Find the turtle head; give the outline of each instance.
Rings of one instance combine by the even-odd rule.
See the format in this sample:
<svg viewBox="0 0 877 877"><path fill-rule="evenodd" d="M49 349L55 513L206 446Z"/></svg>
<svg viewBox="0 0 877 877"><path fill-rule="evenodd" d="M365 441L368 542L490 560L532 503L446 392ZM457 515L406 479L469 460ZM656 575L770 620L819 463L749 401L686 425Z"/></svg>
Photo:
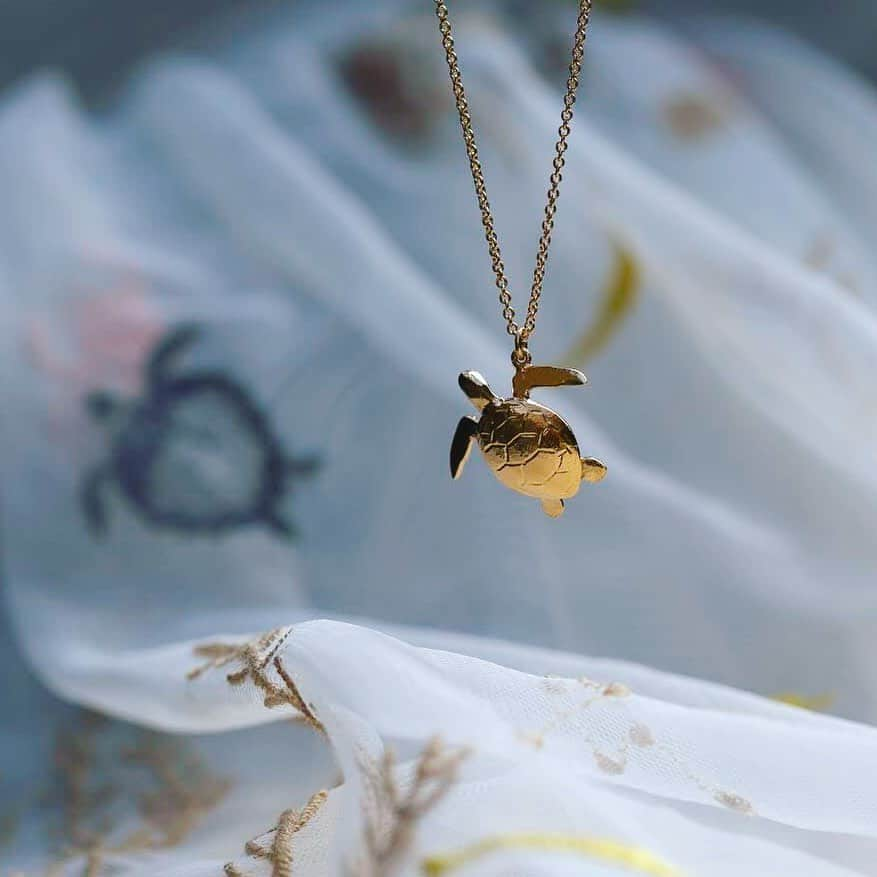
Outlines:
<svg viewBox="0 0 877 877"><path fill-rule="evenodd" d="M121 408L121 401L114 395L106 391L93 391L88 394L85 399L85 408L94 420L101 422L108 422Z"/></svg>

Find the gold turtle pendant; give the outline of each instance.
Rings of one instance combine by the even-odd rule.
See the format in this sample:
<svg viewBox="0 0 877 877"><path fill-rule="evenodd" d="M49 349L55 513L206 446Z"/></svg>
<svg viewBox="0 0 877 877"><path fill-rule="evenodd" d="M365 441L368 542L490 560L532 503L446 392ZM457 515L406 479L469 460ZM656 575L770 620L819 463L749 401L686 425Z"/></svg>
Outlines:
<svg viewBox="0 0 877 877"><path fill-rule="evenodd" d="M495 395L481 374L471 370L460 374L458 384L480 413L480 419L467 415L459 421L450 449L450 467L452 478L458 479L476 439L490 469L501 483L521 494L539 499L546 514L555 518L564 512L564 500L575 495L583 481L597 483L605 477L607 468L600 460L590 457L581 457L576 439L569 425L554 411L531 400L529 394L532 388L586 384L587 378L578 370L558 367L525 365L517 368L513 381L513 397L503 399Z"/></svg>

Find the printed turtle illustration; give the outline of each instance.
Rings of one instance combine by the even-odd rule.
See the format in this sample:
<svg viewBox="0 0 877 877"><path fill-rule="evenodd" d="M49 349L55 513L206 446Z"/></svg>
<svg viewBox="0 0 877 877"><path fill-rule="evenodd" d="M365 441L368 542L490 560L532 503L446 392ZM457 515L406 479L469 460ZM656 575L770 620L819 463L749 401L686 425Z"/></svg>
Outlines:
<svg viewBox="0 0 877 877"><path fill-rule="evenodd" d="M200 334L196 325L179 326L157 345L147 363L144 396L135 400L122 400L102 390L89 394L85 405L93 417L109 428L111 440L109 459L95 467L83 480L80 499L87 522L94 533L103 534L107 528L105 489L113 483L144 519L156 526L203 534L216 534L241 526L263 524L279 535L292 538L296 530L278 508L294 479L312 474L318 466L314 458L292 458L286 455L268 421L242 386L222 373L207 370L176 374L174 366Z"/></svg>
<svg viewBox="0 0 877 877"><path fill-rule="evenodd" d="M451 476L457 480L476 440L493 474L502 484L526 496L539 499L546 514L555 518L563 513L564 501L577 493L582 482L597 483L605 477L606 465L592 457L581 457L576 439L569 425L554 411L529 399L531 388L586 384L586 377L575 369L530 365L518 369L513 380L513 397L504 399L496 396L479 372L467 371L459 375L459 385L472 403L481 413L480 420L470 416L463 417L457 427L450 450Z"/></svg>

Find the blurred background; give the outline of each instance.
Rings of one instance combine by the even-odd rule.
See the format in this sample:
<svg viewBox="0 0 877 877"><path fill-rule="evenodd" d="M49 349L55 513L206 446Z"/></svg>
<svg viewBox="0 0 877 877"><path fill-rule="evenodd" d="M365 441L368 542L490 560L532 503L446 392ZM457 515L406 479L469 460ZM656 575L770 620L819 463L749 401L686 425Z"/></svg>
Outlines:
<svg viewBox="0 0 877 877"><path fill-rule="evenodd" d="M47 806L33 789L65 790L85 742L136 736L138 757L154 760L142 727L187 732L204 759L235 770L240 739L211 740L183 685L194 639L256 632L322 615L349 618L440 647L468 649L491 637L634 662L872 724L877 720L877 397L872 376L877 372L877 96L877 5L871 0L597 0L537 340L540 358L587 369L591 387L550 397L573 421L585 453L607 458L610 478L575 499L559 523L501 491L476 458L458 484L447 478L447 448L456 420L470 409L454 383L460 368L482 369L498 390L507 384L508 354L429 0L105 2L6 2L0 3L0 370L2 385L0 687L0 848L31 864L44 853ZM542 206L574 4L565 0L452 3L497 223L520 305ZM204 841L213 856L233 855L221 827ZM120 461L154 464L154 480L141 484ZM207 781L202 796L209 811L225 792ZM223 529L209 518L220 507L234 526Z"/></svg>
<svg viewBox="0 0 877 877"><path fill-rule="evenodd" d="M157 0L148 4L121 3L110 0L68 0L61 6L48 0L32 0L28 2L4 2L0 8L0 87L29 72L44 67L60 68L70 73L88 99L99 100L111 93L138 60L154 50L191 47L205 40L205 32L233 29L236 18L271 11L282 5L278 0L191 0L185 3ZM647 0L608 0L603 6L650 12L671 23L690 15L730 11L736 16L750 15L779 26L839 58L870 77L877 76L877 58L873 49L873 33L877 20L877 10L871 0L845 0L842 6L831 8L810 0Z"/></svg>

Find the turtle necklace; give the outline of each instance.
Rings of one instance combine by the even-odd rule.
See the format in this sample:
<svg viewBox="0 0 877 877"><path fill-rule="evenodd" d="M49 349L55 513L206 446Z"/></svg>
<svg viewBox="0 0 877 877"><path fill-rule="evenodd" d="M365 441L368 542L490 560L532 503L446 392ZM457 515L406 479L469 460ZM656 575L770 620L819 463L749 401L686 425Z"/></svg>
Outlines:
<svg viewBox="0 0 877 877"><path fill-rule="evenodd" d="M573 111L581 71L585 39L591 11L591 0L579 0L579 10L566 90L539 242L530 296L524 323L517 323L481 165L468 102L462 82L446 0L435 0L435 8L469 163L507 331L515 339L511 360L515 369L511 398L498 398L478 372L468 370L459 375L459 386L480 413L480 419L465 415L457 426L450 449L451 477L458 479L474 444L478 443L487 464L501 483L521 494L539 499L546 514L555 518L564 512L564 500L576 494L582 481L594 483L604 479L607 466L593 457L581 457L574 434L565 420L552 410L528 398L533 388L586 384L586 376L576 369L534 365L527 345L535 327L549 251Z"/></svg>

